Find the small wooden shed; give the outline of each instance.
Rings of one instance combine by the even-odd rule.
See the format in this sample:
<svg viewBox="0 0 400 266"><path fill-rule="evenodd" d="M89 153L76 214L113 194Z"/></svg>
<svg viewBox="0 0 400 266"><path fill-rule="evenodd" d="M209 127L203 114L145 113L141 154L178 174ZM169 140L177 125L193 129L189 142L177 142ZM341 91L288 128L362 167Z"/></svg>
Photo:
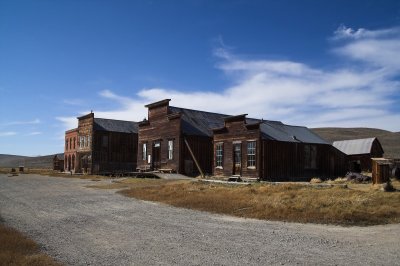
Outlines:
<svg viewBox="0 0 400 266"><path fill-rule="evenodd" d="M372 180L373 184L380 184L388 182L390 177L390 162L388 159L382 158L371 158L372 164Z"/></svg>

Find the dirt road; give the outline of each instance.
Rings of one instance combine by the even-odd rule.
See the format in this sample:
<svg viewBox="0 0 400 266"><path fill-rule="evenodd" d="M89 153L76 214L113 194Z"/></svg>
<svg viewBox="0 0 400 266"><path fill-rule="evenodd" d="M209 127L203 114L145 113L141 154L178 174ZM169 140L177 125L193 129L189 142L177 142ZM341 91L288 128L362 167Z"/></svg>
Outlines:
<svg viewBox="0 0 400 266"><path fill-rule="evenodd" d="M26 175L11 177L0 174L0 213L6 223L26 233L40 244L45 252L67 265L246 265L322 265L400 265L400 224L369 227L345 227L261 221L249 219L242 219L183 209L127 198L115 193L115 190L100 190L84 187L95 182L86 180Z"/></svg>

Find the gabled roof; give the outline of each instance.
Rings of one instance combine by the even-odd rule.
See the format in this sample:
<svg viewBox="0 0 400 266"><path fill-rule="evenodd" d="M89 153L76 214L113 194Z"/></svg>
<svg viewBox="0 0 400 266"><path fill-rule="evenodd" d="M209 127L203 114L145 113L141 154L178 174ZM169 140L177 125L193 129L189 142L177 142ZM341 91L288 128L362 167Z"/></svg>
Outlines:
<svg viewBox="0 0 400 266"><path fill-rule="evenodd" d="M138 125L136 122L108 119L98 118L94 118L94 130L104 131L108 131L126 133L138 133Z"/></svg>
<svg viewBox="0 0 400 266"><path fill-rule="evenodd" d="M59 160L64 160L64 155L62 152L61 154L57 154L53 157L56 158Z"/></svg>
<svg viewBox="0 0 400 266"><path fill-rule="evenodd" d="M212 137L213 135L212 129L219 128L224 126L224 119L230 115L228 115L208 112L188 109L177 107L169 106L169 111L172 113L181 113L182 129L183 133L189 135L205 136Z"/></svg>
<svg viewBox="0 0 400 266"><path fill-rule="evenodd" d="M333 142L333 146L341 151L346 154L349 155L367 154L371 152L372 146L374 141L378 139L374 138L366 138L364 139L357 139L349 140L337 141Z"/></svg>
<svg viewBox="0 0 400 266"><path fill-rule="evenodd" d="M286 125L281 122L277 121L262 121L260 124L260 129L262 136L264 139L281 141L288 142L306 143L315 144L328 144L326 141L316 134L314 133L306 127L298 126Z"/></svg>

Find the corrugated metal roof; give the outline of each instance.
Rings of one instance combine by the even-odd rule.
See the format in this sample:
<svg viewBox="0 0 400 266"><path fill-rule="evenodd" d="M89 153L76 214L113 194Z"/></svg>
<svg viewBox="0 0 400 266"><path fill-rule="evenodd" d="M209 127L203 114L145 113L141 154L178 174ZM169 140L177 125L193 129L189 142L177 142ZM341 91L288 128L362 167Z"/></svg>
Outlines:
<svg viewBox="0 0 400 266"><path fill-rule="evenodd" d="M372 145L374 141L377 138L366 138L364 139L355 139L351 140L335 141L332 145L344 153L348 155L365 154L367 154L371 152Z"/></svg>
<svg viewBox="0 0 400 266"><path fill-rule="evenodd" d="M298 126L286 125L278 121L264 121L260 124L260 128L262 135L262 137L266 139L273 140L288 142L306 143L317 144L329 144L325 140L305 127Z"/></svg>
<svg viewBox="0 0 400 266"><path fill-rule="evenodd" d="M94 118L94 130L107 131L119 132L124 133L138 133L138 125L136 122L128 121L117 120L98 118Z"/></svg>
<svg viewBox="0 0 400 266"><path fill-rule="evenodd" d="M182 130L184 134L201 136L205 136L212 137L213 135L212 129L222 127L224 126L224 118L228 117L229 115L208 112L188 109L170 106L169 105L169 110L173 113L182 113Z"/></svg>

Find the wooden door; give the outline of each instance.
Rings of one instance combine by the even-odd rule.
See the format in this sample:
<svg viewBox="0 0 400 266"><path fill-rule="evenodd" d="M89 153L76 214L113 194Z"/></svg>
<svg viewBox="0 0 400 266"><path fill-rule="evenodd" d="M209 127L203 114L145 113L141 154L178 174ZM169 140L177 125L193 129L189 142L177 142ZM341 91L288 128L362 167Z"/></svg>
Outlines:
<svg viewBox="0 0 400 266"><path fill-rule="evenodd" d="M233 156L234 160L233 171L233 175L241 175L241 143L237 143L233 144Z"/></svg>
<svg viewBox="0 0 400 266"><path fill-rule="evenodd" d="M155 170L160 169L161 165L161 147L160 142L155 142L153 146L153 169Z"/></svg>

